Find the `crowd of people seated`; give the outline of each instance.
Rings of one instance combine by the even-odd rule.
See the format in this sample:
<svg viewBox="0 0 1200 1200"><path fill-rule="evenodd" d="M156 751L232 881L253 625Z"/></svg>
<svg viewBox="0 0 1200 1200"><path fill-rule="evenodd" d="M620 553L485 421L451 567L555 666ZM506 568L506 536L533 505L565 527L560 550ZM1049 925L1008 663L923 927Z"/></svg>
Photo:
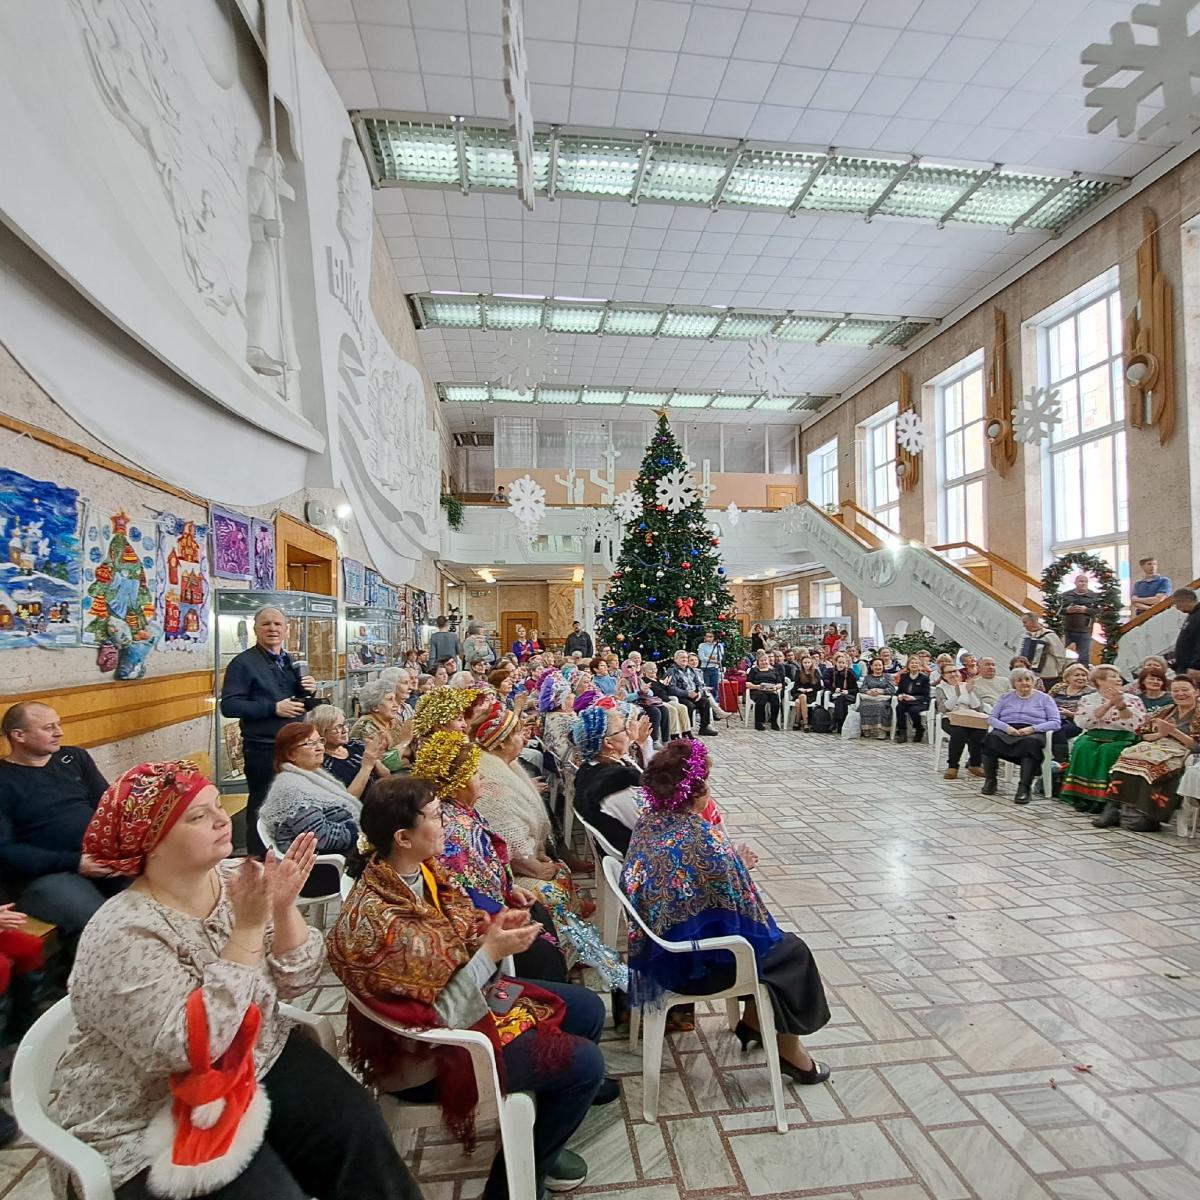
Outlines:
<svg viewBox="0 0 1200 1200"><path fill-rule="evenodd" d="M101 1152L121 1200L163 1193L177 1178L203 1178L210 1196L418 1197L418 1192L367 1092L289 1026L278 1005L311 989L326 960L362 1007L350 1010L349 1057L370 1088L440 1105L448 1128L470 1146L475 1102L460 1056L390 1034L371 1014L410 1028L467 1027L487 1033L511 1087L539 1095L533 1147L539 1189L567 1191L584 1181L587 1165L566 1146L590 1107L617 1099L596 1046L602 1026L669 992L695 996L727 986L728 963L699 956L684 966L634 929L627 959L604 941L578 883L598 865L576 855L562 832L569 808L625 860L621 886L650 930L673 942L735 931L750 941L771 1006L781 1072L803 1085L830 1078L800 1041L830 1020L816 960L801 938L778 929L754 882L755 854L732 839L709 783L708 735L742 703L757 727L923 742L935 720L946 747L946 778L956 778L964 755L985 796L997 793L1000 761L1017 765L1016 803L1029 803L1045 754L1062 755L1061 800L1098 816L1093 824L1154 831L1199 784L1200 712L1193 680L1156 659L1128 682L1113 668L1072 664L1053 680L1017 659L1004 676L989 657L859 652L835 626L819 646L762 645L746 663L681 650L666 664L603 646L555 654L516 644L482 679L471 669L423 684L425 662L388 670L358 693L358 721L320 699L286 654L284 617L269 609L256 620L263 658L227 675L221 705L253 739L274 723L269 770L246 769L255 805L245 833L252 855L232 863L232 829L215 789L189 762L138 764L110 786L83 750L63 746L61 723L47 704L14 705L3 720L11 754L0 765L0 863L17 905L0 906L0 988L41 968L38 948L11 936L27 912L59 925L77 1030L56 1073L54 1119ZM319 854L343 855L353 884L326 939L305 924L296 902L338 893L339 869L315 862ZM330 1116L319 1137L295 1137L295 1112L318 1102ZM748 1002L735 1035L745 1049L762 1038L759 1012ZM224 1100L219 1129L245 1138L235 1163L203 1107ZM504 1162L497 1159L482 1195L491 1200L507 1195ZM668 1028L692 1028L690 1007L675 1008ZM578 982L584 967L608 1002Z"/></svg>

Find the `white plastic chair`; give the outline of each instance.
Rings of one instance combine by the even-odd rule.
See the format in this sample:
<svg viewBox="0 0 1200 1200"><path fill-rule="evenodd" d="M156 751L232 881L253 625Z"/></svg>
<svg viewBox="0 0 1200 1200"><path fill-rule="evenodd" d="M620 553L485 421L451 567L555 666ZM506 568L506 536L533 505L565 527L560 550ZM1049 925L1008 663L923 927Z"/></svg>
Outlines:
<svg viewBox="0 0 1200 1200"><path fill-rule="evenodd" d="M523 1092L502 1095L492 1044L484 1034L470 1029L415 1029L401 1025L373 1011L352 993L347 993L351 1005L367 1018L397 1036L438 1046L458 1047L469 1054L475 1078L478 1101L476 1119L497 1121L502 1145L510 1200L536 1200L536 1177L533 1144L533 1130L536 1108L533 1096ZM380 1095L380 1104L388 1109L389 1123L393 1129L405 1131L443 1127L442 1113L438 1104L410 1103L393 1096Z"/></svg>
<svg viewBox="0 0 1200 1200"><path fill-rule="evenodd" d="M327 906L335 901L339 902L345 899L353 882L345 873L346 860L344 854L317 854L314 861L313 870L322 865L335 867L338 874L338 891L323 895L298 897L296 904L303 911L321 905L323 924L327 913ZM282 857L281 853L263 822L260 818L257 825L259 836L265 846L275 852L277 856Z"/></svg>
<svg viewBox="0 0 1200 1200"><path fill-rule="evenodd" d="M788 1125L772 1005L767 987L759 981L755 956L749 942L741 936L724 936L689 942L669 941L659 937L648 928L620 886L622 864L608 857L602 865L609 889L624 911L631 927L635 921L644 934L670 953L681 954L718 950L731 952L735 963L735 979L727 988L698 995L682 995L667 991L660 996L658 1002L645 1013L646 1028L643 1040L643 1117L648 1122L656 1122L660 1088L661 1063L667 1013L672 1006L725 998L727 1022L732 1030L739 1020L738 997L754 996L770 1077L777 1131L786 1134ZM636 1008L631 1011L630 1048L636 1047L642 1016L641 1010Z"/></svg>
<svg viewBox="0 0 1200 1200"><path fill-rule="evenodd" d="M609 946L615 946L618 934L621 912L620 905L614 904L608 893L608 888L600 884L599 878L596 893L596 901L601 932L604 943ZM607 858L612 858L622 866L624 862L624 855L613 846L596 828L580 817L579 822L584 830L593 862L598 866Z"/></svg>
<svg viewBox="0 0 1200 1200"><path fill-rule="evenodd" d="M18 1048L11 1069L11 1096L14 1115L23 1135L72 1173L80 1200L114 1200L114 1191L107 1167L101 1155L92 1147L60 1127L47 1113L56 1068L76 1027L69 997L64 997L47 1010L27 1031ZM280 1012L297 1023L333 1057L337 1057L337 1042L332 1026L325 1016L281 1004Z"/></svg>

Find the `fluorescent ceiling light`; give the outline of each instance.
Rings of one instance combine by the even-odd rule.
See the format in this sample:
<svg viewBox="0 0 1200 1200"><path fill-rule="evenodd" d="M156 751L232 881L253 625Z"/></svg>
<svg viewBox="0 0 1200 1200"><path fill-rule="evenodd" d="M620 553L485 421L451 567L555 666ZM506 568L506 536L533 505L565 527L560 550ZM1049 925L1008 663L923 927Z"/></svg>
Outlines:
<svg viewBox="0 0 1200 1200"><path fill-rule="evenodd" d="M576 334L617 334L625 336L666 337L699 340L750 340L767 337L785 342L818 344L827 341L859 347L900 347L939 322L933 319L859 314L800 314L785 310L754 310L696 306L629 304L612 301L575 301L530 297L519 300L497 295L456 296L452 301L432 291L409 296L418 329L446 328L490 331L497 330L545 329L552 332Z"/></svg>
<svg viewBox="0 0 1200 1200"><path fill-rule="evenodd" d="M484 383L451 383L436 384L440 400L447 403L534 402L563 406L579 404L599 404L648 407L735 410L757 409L782 412L815 411L837 397L829 395L792 395L770 396L763 393L730 394L687 390L667 390L558 384L541 386L522 393Z"/></svg>
<svg viewBox="0 0 1200 1200"><path fill-rule="evenodd" d="M1125 180L979 165L944 163L922 159L710 139L670 137L615 130L602 133L542 125L534 133L534 184L546 197L583 196L629 201L764 210L794 215L804 212L907 218L944 225L950 221L1056 233L1123 184ZM430 186L462 191L517 191L509 131L502 122L386 112L359 112L354 115L375 185Z"/></svg>

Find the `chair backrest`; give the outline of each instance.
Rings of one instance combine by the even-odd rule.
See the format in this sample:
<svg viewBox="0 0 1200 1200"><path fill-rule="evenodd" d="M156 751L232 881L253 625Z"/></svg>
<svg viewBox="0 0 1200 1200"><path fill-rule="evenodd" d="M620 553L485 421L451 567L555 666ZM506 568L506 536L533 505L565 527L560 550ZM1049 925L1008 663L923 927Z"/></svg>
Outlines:
<svg viewBox="0 0 1200 1200"><path fill-rule="evenodd" d="M631 922L635 922L643 932L660 946L672 952L686 953L692 951L692 945L667 941L659 936L647 926L630 899L624 892L621 883L622 863L611 857L606 857L603 861L603 868L606 880L610 890L625 910Z"/></svg>
<svg viewBox="0 0 1200 1200"><path fill-rule="evenodd" d="M475 1077L478 1100L476 1117L492 1117L498 1113L502 1098L492 1043L485 1035L474 1030L441 1028L417 1029L401 1025L374 1011L353 993L347 992L350 1005L365 1017L396 1036L437 1046L457 1047L468 1052Z"/></svg>
<svg viewBox="0 0 1200 1200"><path fill-rule="evenodd" d="M583 827L588 835L607 858L615 859L618 864L623 865L624 861L624 854L618 850L593 826L581 818L576 811L575 817Z"/></svg>

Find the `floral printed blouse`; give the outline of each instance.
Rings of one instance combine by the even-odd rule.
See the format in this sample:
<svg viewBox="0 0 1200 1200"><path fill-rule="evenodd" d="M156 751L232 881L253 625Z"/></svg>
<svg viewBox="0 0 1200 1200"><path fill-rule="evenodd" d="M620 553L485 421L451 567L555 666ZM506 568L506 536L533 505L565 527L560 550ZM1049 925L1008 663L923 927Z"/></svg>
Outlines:
<svg viewBox="0 0 1200 1200"><path fill-rule="evenodd" d="M280 958L270 953L271 932L268 926L265 960L256 968L220 959L234 922L225 878L240 865L232 860L219 866L220 896L208 918L194 918L161 905L142 890L129 889L105 902L82 932L69 985L71 1008L77 1028L57 1066L49 1110L55 1122L102 1154L116 1190L150 1165L143 1148L145 1127L169 1099L168 1076L188 1069L185 1010L189 994L203 988L213 1050L223 1052L235 1035L251 1002L261 1008L262 1022L254 1057L259 1080L275 1064L293 1027L277 1006L316 987L326 958L321 933L312 928L303 944ZM56 1197L66 1196L66 1174L58 1167L50 1169Z"/></svg>
<svg viewBox="0 0 1200 1200"><path fill-rule="evenodd" d="M1080 701L1075 712L1074 721L1080 728L1087 729L1121 730L1135 732L1140 724L1146 719L1146 710L1140 698L1127 694L1122 695L1127 710L1123 713L1116 709L1110 709L1099 719L1096 715L1097 711L1104 702L1104 698L1098 691L1084 696Z"/></svg>

